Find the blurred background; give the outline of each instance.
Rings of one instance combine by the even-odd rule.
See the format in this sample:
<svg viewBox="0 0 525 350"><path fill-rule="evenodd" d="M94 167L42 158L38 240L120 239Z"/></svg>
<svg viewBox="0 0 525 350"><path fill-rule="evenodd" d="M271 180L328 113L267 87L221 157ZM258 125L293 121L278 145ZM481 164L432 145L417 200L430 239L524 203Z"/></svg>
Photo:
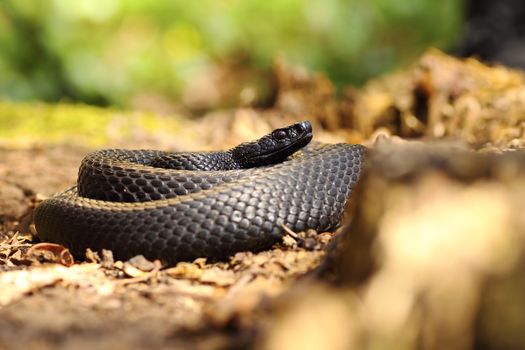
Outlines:
<svg viewBox="0 0 525 350"><path fill-rule="evenodd" d="M145 148L186 151L227 149L297 120L311 120L317 141L373 144L379 155L356 195L349 242L339 260L325 259L342 281L343 290L299 284L308 293L291 294L288 313L276 313L275 321L260 323L274 327L267 348L311 348L319 344L326 349L366 349L470 349L524 349L525 309L525 222L523 218L525 192L524 159L516 150L525 148L525 74L521 71L452 57L475 57L487 63L525 68L525 0L209 0L189 1L171 0L0 0L0 235L16 229L19 220L29 225L35 200L59 192L76 181L80 159L93 148ZM163 299L156 299L149 289L135 309L128 294L120 305L113 296L86 313L91 302L76 306L70 293L83 288L40 288L22 301L0 309L0 349L11 339L13 344L52 344L51 348L78 348L93 341L98 346L104 335L124 348L129 335L167 342L180 339L194 343L204 326L207 338L215 338L220 332L249 339L261 335L253 319L279 308L270 306L281 269L290 275L295 263L305 272L303 255L288 259L279 248L271 259L254 259L254 273L269 278L217 286L225 307L202 307L202 315L185 312L211 300L206 292L191 294L184 284L171 284L176 294L193 299L190 303L174 302L168 289L160 289ZM0 249L0 261L17 261L25 270L28 260L18 253L27 247L15 239ZM118 313L103 324L98 321L114 311L122 305L132 326L129 332ZM448 142L434 154L423 146L441 138ZM456 152L478 148L480 159L468 153L457 159ZM414 153L400 151L410 138ZM60 329L71 330L71 338L60 337ZM232 270L253 271L239 263ZM502 162L491 153L505 152ZM142 294L141 289L131 289L130 296ZM165 316L151 317L160 309Z"/></svg>
<svg viewBox="0 0 525 350"><path fill-rule="evenodd" d="M272 63L279 57L312 70L324 72L338 86L361 84L371 77L408 65L430 46L448 50L458 44L464 25L466 3L461 0L419 0L407 1L385 0L335 0L317 1L295 0L202 0L198 2L121 0L41 0L1 0L0 5L0 98L15 101L51 101L80 102L102 106L110 105L128 109L150 110L159 113L170 113L182 110L190 114L217 108L243 105L262 106L272 104Z"/></svg>
<svg viewBox="0 0 525 350"><path fill-rule="evenodd" d="M513 66L524 67L525 4L520 0L443 0L439 1L427 0L334 0L318 1L296 0L251 1L231 0L203 0L193 3L185 1L95 0L43 0L38 2L27 0L1 0L0 5L0 99L16 101L80 102L93 105L150 111L163 114L183 111L190 115L219 108L245 106L267 106L272 104L275 92L272 66L278 58L326 74L338 88L349 85L359 86L372 77L409 65L428 47L434 47L459 56L475 56L490 62L501 62Z"/></svg>

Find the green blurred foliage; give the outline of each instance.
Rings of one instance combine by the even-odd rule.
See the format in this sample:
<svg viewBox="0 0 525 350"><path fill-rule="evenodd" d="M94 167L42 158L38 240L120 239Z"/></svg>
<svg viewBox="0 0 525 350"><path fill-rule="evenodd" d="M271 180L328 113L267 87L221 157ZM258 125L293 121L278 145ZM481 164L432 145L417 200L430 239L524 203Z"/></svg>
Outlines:
<svg viewBox="0 0 525 350"><path fill-rule="evenodd" d="M456 37L461 21L461 0L455 0L253 0L145 1L141 0L1 0L0 5L0 96L15 100L37 100L56 101L64 98L102 105L109 104L128 106L133 99L142 94L153 94L176 102L188 85L197 75L240 57L243 65L269 73L273 58L283 54L290 62L303 64L312 69L324 71L338 84L359 84L369 78L409 62L428 46L447 47Z"/></svg>

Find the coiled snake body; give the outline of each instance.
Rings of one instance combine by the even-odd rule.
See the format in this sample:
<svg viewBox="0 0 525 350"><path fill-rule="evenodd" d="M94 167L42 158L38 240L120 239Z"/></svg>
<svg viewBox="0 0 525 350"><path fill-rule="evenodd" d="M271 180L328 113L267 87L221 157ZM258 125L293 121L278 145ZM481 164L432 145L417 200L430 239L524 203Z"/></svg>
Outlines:
<svg viewBox="0 0 525 350"><path fill-rule="evenodd" d="M309 122L301 122L282 129L278 129L256 141L242 144L226 152L170 153L158 151L103 150L91 153L82 161L77 186L42 202L36 209L34 220L38 235L43 240L63 244L77 256L82 256L87 248L97 251L104 249L112 250L117 259L126 259L141 254L150 259L160 259L168 264L200 257L222 259L239 251L267 249L282 237L284 224L292 230L299 231L310 228L320 231L334 229L338 224L353 187L357 181L363 163L364 147L359 145L309 143L313 134Z"/></svg>

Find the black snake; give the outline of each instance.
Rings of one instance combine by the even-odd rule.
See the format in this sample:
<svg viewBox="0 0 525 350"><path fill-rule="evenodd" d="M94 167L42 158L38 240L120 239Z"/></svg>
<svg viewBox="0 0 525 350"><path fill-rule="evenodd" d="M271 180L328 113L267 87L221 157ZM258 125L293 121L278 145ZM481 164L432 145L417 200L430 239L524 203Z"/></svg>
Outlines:
<svg viewBox="0 0 525 350"><path fill-rule="evenodd" d="M148 150L102 150L87 155L81 163L77 186L43 201L36 209L34 219L38 235L42 240L59 243L69 248L75 256L83 256L87 248L97 251L108 249L119 259L127 259L140 254L150 259L159 259L168 264L203 257L222 259L240 251L255 251L267 249L283 236L283 224L295 232L310 228L320 231L331 230L337 227L348 199L361 171L365 150L364 146L345 144L325 144L311 142L312 130L309 122L301 122L272 132L256 141L242 144L228 151L220 152L173 153Z"/></svg>

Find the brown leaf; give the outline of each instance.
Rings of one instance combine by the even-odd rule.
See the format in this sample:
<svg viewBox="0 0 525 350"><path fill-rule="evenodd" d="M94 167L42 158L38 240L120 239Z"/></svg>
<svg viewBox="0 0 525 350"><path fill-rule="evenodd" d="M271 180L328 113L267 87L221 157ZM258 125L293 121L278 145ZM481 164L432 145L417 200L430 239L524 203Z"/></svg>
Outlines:
<svg viewBox="0 0 525 350"><path fill-rule="evenodd" d="M191 279L199 279L203 273L202 269L198 266L192 263L180 262L175 267L164 270L166 271L164 272L173 277L181 277Z"/></svg>
<svg viewBox="0 0 525 350"><path fill-rule="evenodd" d="M70 266L74 264L74 259L72 255L68 249L61 245L52 243L39 243L32 246L27 252L27 257L28 259L38 263L47 262L57 263L66 266Z"/></svg>

